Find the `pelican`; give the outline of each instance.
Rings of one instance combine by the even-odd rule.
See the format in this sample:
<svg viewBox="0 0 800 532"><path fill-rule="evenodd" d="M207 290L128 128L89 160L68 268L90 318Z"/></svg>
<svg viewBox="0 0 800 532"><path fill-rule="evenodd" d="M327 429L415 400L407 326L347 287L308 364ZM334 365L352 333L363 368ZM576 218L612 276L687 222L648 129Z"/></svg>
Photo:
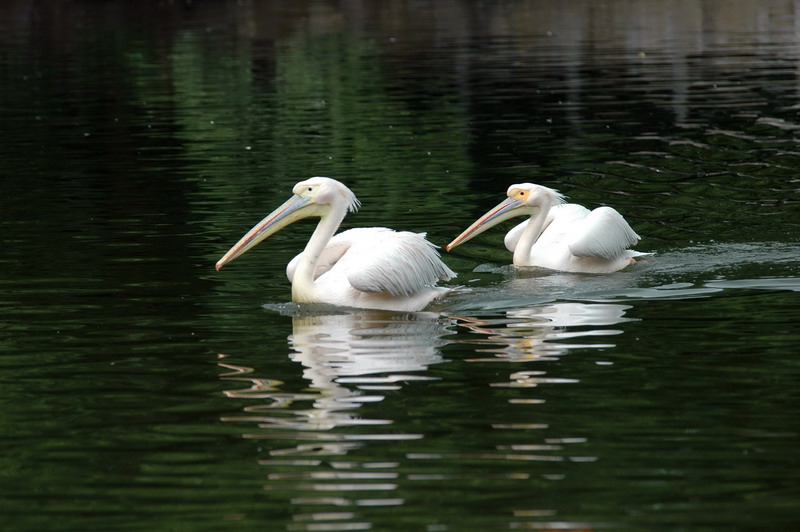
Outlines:
<svg viewBox="0 0 800 532"><path fill-rule="evenodd" d="M504 240L506 248L513 253L513 264L517 266L536 266L566 272L605 273L617 271L633 263L636 257L647 254L627 249L641 239L615 209L605 206L591 211L580 205L566 203L565 197L556 190L536 184L524 183L511 185L507 192L508 198L486 213L445 247L447 251L465 242L500 222L516 216L529 216L529 218L509 231Z"/></svg>
<svg viewBox="0 0 800 532"><path fill-rule="evenodd" d="M215 264L217 270L289 224L306 217L320 217L319 221L303 252L288 263L286 273L292 285L292 301L299 303L322 303L351 307L415 312L421 310L433 300L443 295L448 289L434 286L440 280L449 280L457 275L441 261L435 245L425 239L425 233L400 232L381 227L349 229L334 236L347 212L355 212L360 204L351 190L336 180L324 177L313 177L294 185L294 195L250 230Z"/></svg>

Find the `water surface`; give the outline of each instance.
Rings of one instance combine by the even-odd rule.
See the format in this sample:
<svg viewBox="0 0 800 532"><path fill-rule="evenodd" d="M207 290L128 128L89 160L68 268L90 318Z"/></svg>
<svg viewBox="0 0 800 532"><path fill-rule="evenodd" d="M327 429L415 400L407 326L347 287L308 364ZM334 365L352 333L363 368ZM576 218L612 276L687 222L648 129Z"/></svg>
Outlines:
<svg viewBox="0 0 800 532"><path fill-rule="evenodd" d="M797 4L774 2L597 2L237 3L13 2L0 8L0 136L0 236L0 364L2 368L0 511L9 530L357 530L654 529L677 530L790 529L798 522L798 366L800 265ZM502 198L509 184L530 181L554 187L585 206L613 205L643 238L636 249L654 254L626 271L600 276L513 268L497 227L444 256L458 275L449 295L421 313L395 313L294 305L283 269L312 232L313 223L297 223L217 273L212 265L247 229L287 198L295 181L324 174L347 182L364 205L342 227L382 225L426 233L442 246Z"/></svg>

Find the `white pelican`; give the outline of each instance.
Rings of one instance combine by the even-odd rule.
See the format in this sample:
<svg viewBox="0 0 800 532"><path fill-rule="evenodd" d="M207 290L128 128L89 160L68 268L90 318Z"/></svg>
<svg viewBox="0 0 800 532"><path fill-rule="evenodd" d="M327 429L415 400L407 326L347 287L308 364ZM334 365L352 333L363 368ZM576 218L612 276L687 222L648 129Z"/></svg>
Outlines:
<svg viewBox="0 0 800 532"><path fill-rule="evenodd" d="M313 177L294 186L292 197L252 228L216 264L217 270L284 227L300 219L313 216L321 218L304 250L288 264L286 274L292 285L292 301L300 303L324 303L350 307L405 311L419 311L448 290L434 285L440 280L448 280L457 276L441 260L435 246L425 239L425 233L400 232L380 227L351 229L333 236L348 211L356 211L360 204L353 193L342 183L326 177Z"/></svg>
<svg viewBox="0 0 800 532"><path fill-rule="evenodd" d="M580 205L565 203L565 197L556 190L534 184L524 183L510 186L507 192L508 198L485 214L446 246L447 251L503 221L516 216L530 216L530 218L509 231L504 240L506 248L513 253L513 264L517 266L537 266L565 272L606 273L619 270L633 263L637 256L646 254L627 249L641 239L618 212L610 207L600 207L591 211Z"/></svg>

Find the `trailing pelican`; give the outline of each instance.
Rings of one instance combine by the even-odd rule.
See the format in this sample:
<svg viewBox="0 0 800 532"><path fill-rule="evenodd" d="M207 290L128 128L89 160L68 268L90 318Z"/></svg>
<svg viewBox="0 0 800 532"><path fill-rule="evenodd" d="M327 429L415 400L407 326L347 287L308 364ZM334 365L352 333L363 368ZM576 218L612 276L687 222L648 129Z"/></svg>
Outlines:
<svg viewBox="0 0 800 532"><path fill-rule="evenodd" d="M306 217L319 217L320 221L303 251L288 263L286 274L292 285L292 301L299 303L324 303L350 307L407 311L419 311L448 290L434 285L440 280L448 280L457 276L441 260L435 246L425 239L425 233L399 232L381 227L351 229L333 236L346 214L355 211L360 205L354 194L342 183L326 177L313 177L294 186L292 197L252 228L216 264L217 270L287 225Z"/></svg>
<svg viewBox="0 0 800 532"><path fill-rule="evenodd" d="M627 249L641 239L618 212L610 207L600 207L590 211L581 205L565 203L565 197L556 190L535 184L524 183L512 185L507 192L508 198L485 214L446 246L447 252L502 221L517 216L528 216L530 218L508 231L504 241L506 248L513 253L513 264L517 266L537 266L565 272L606 273L619 270L633 263L637 256L648 254Z"/></svg>

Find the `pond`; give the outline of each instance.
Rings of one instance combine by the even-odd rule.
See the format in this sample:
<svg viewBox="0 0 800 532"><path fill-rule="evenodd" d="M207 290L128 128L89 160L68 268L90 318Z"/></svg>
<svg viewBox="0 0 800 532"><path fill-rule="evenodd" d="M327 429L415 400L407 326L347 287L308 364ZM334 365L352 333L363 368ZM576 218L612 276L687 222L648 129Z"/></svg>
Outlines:
<svg viewBox="0 0 800 532"><path fill-rule="evenodd" d="M0 267L0 443L0 512L7 530L597 530L679 530L792 529L800 519L800 357L800 136L800 6L787 0L729 2L519 1L483 2L73 2L9 2L0 7L0 136ZM316 174L340 179L356 193L363 206L344 220L343 228L381 226L423 233L441 248L501 199L510 184L531 182L555 188L580 205L616 207L642 238L635 249L652 254L625 270L603 276L514 267L502 241L510 221L442 255L457 274L446 296L421 312L404 313L293 304L284 266L304 247L314 224L294 223L217 273L213 265L249 228L290 196L293 184Z"/></svg>

